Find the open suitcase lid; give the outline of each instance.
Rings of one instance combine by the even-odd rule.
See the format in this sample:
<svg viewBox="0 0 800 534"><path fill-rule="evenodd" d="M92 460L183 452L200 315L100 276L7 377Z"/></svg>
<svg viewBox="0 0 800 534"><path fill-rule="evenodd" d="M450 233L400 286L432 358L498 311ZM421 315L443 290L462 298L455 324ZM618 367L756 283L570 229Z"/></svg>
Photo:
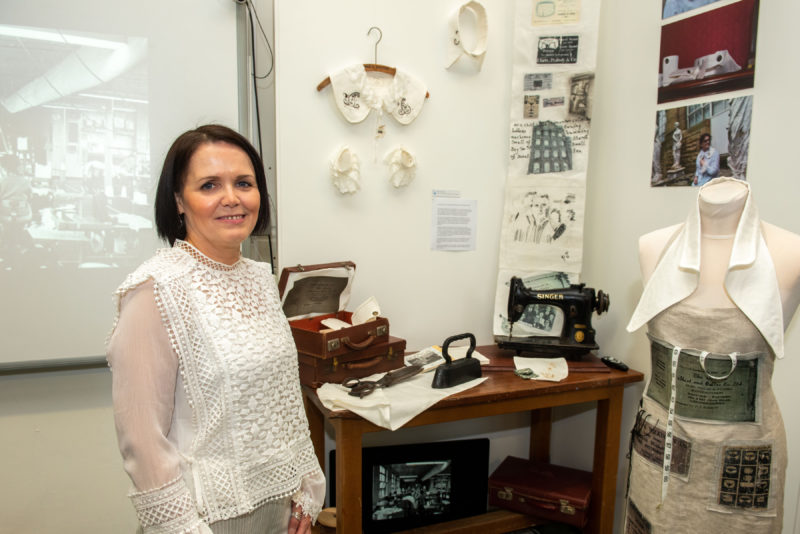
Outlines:
<svg viewBox="0 0 800 534"><path fill-rule="evenodd" d="M327 314L333 314L346 309L349 302L356 266L351 261L283 268L278 286L283 310L289 320L297 320Z"/></svg>

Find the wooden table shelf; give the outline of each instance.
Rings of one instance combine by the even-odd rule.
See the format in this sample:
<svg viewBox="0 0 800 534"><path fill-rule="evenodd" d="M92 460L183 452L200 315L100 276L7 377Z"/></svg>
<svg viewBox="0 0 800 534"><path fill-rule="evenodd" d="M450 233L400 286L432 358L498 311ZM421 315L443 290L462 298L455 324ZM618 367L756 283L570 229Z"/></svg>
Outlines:
<svg viewBox="0 0 800 534"><path fill-rule="evenodd" d="M488 379L478 386L444 399L415 417L404 426L410 427L527 411L531 411L531 434L529 458L549 462L552 407L591 402L597 403L593 465L592 497L587 532L611 534L613 528L623 392L626 384L644 380L641 372L610 370L572 372L561 382L524 381L508 370L496 369L497 360L509 360L513 353L491 345L476 348L490 359L494 368L483 372ZM364 433L388 431L347 410L327 410L321 403L313 388L304 387L303 391L312 439L320 465L325 466L324 441L324 420L328 420L334 429L337 453L336 458L337 532L345 534L362 533L362 437ZM535 524L535 520L525 515L504 511L494 511L486 514L408 531L415 533L435 532L439 533L478 532L482 534L501 533Z"/></svg>

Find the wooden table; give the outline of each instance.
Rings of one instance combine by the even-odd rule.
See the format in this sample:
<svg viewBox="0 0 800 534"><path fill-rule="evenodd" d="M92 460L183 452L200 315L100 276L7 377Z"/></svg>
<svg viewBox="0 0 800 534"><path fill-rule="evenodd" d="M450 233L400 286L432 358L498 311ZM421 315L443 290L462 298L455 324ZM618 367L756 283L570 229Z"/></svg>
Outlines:
<svg viewBox="0 0 800 534"><path fill-rule="evenodd" d="M552 407L597 401L597 408L594 449L592 495L587 532L612 534L624 384L643 381L642 372L628 371L608 370L572 372L561 383L523 380L508 370L497 369L498 362L509 362L513 352L490 346L476 347L479 352L490 358L494 369L483 371L488 380L478 386L444 399L415 417L404 426L410 427L525 411L531 411L531 434L529 458L549 462L552 413ZM362 434L386 430L347 410L327 410L321 403L313 388L304 387L303 392L312 439L321 467L325 465L324 442L324 420L328 420L334 429L337 453L336 460L337 532L347 534L362 533ZM501 533L536 523L532 518L511 512L499 511L475 517L433 525L430 530L416 528L413 532L475 532L477 527L482 534Z"/></svg>

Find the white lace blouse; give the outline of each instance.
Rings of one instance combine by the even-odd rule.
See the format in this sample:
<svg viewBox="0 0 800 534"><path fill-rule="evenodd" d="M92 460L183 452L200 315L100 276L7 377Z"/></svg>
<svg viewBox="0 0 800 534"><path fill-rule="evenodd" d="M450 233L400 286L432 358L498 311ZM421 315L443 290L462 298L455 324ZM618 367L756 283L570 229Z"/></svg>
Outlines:
<svg viewBox="0 0 800 534"><path fill-rule="evenodd" d="M230 266L213 261L184 241L177 241L172 249L163 249L132 273L117 291L119 316L108 342L108 360L112 369L114 416L124 465L136 489L130 495L145 534L211 534L208 524L245 515L265 503L290 496L315 520L323 503L325 482L311 443L299 384L296 349L281 308L275 283L268 266L245 258Z"/></svg>

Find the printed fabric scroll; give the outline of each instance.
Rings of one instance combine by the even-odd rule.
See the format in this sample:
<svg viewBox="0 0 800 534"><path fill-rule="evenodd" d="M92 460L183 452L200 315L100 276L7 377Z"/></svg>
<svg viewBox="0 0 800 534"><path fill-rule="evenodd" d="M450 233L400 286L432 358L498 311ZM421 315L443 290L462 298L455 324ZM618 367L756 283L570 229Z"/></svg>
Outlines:
<svg viewBox="0 0 800 534"><path fill-rule="evenodd" d="M564 273L574 283L581 275L585 196L600 4L600 0L516 0L514 19L514 62L512 72L508 170L501 236L494 327L494 335L509 335L506 309L510 276L540 280L544 273Z"/></svg>

